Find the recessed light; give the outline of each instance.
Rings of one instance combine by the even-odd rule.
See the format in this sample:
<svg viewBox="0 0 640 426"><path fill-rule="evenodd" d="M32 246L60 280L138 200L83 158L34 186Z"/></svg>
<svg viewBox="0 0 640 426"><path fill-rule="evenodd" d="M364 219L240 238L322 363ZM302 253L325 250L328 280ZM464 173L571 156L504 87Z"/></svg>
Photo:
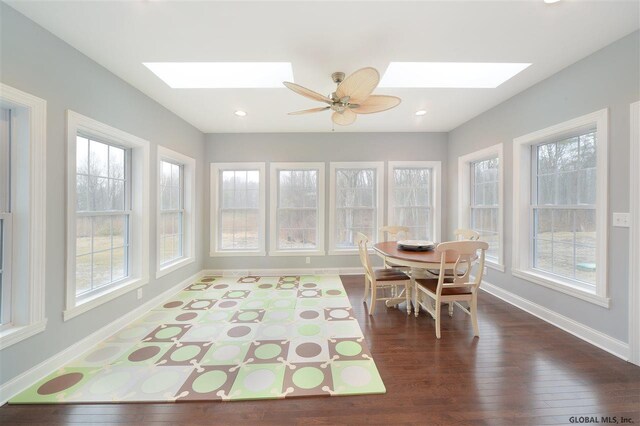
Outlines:
<svg viewBox="0 0 640 426"><path fill-rule="evenodd" d="M237 110L233 113L237 116L242 117L244 117L248 114L244 111L240 110Z"/></svg>
<svg viewBox="0 0 640 426"><path fill-rule="evenodd" d="M418 116L422 116L426 115L427 111L425 110L419 110L415 112L415 115Z"/></svg>
<svg viewBox="0 0 640 426"><path fill-rule="evenodd" d="M530 63L464 63L452 62L448 63L428 62L391 62L388 67L380 83L380 87L405 88L493 88L497 87L531 65Z"/></svg>
<svg viewBox="0 0 640 426"><path fill-rule="evenodd" d="M282 88L282 81L293 81L292 65L288 62L145 62L144 65L172 88Z"/></svg>
<svg viewBox="0 0 640 426"><path fill-rule="evenodd" d="M552 4L557 3L561 0L544 0L544 3L548 4Z"/></svg>

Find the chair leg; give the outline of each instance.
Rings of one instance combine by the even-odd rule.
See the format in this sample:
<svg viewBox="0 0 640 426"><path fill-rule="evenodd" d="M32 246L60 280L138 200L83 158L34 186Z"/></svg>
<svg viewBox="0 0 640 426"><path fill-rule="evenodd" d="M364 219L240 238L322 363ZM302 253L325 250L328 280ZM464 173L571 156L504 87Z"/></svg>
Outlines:
<svg viewBox="0 0 640 426"><path fill-rule="evenodd" d="M375 282L372 282L370 292L371 292L371 296L369 310L369 315L373 315L376 307L376 286Z"/></svg>
<svg viewBox="0 0 640 426"><path fill-rule="evenodd" d="M416 319L419 315L420 308L419 297L419 292L417 286L418 285L414 283L413 293L413 297L414 303L413 301L414 308L414 312Z"/></svg>
<svg viewBox="0 0 640 426"><path fill-rule="evenodd" d="M451 301L448 305L448 313L450 317L453 317L454 307L454 303L452 302Z"/></svg>
<svg viewBox="0 0 640 426"><path fill-rule="evenodd" d="M363 299L363 302L365 302L370 289L370 283L368 278L365 274L365 287Z"/></svg>
<svg viewBox="0 0 640 426"><path fill-rule="evenodd" d="M439 340L441 336L440 327L441 303L437 299L436 301L435 312L435 316L436 336Z"/></svg>
<svg viewBox="0 0 640 426"><path fill-rule="evenodd" d="M411 300L410 296L411 286L410 282L405 284L405 297L407 308L407 315L410 315L411 313Z"/></svg>
<svg viewBox="0 0 640 426"><path fill-rule="evenodd" d="M477 294L474 294L472 299L470 308L473 327L474 332L474 336L479 337L479 330L477 318Z"/></svg>

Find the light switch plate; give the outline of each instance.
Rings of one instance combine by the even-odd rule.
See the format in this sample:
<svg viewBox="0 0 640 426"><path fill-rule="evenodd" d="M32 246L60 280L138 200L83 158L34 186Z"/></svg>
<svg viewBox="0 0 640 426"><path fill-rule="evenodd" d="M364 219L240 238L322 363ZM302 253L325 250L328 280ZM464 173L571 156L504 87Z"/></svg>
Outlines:
<svg viewBox="0 0 640 426"><path fill-rule="evenodd" d="M630 214L628 213L613 213L613 226L616 227L620 227L629 228L630 224Z"/></svg>

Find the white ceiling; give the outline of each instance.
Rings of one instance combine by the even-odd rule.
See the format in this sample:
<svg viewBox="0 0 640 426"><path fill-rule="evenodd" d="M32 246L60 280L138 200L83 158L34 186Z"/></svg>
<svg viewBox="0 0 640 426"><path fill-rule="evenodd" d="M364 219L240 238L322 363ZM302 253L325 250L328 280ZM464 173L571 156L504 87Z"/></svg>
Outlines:
<svg viewBox="0 0 640 426"><path fill-rule="evenodd" d="M10 5L204 132L324 132L332 129L328 112L301 116L287 116L286 112L321 106L286 89L171 89L144 66L142 62L290 61L293 65L295 82L327 95L335 89L329 75L335 71L352 72L364 66L374 66L383 74L390 61L479 62L532 62L531 67L495 89L377 89L375 93L398 95L403 101L399 107L384 113L360 116L353 126L336 127L336 131L448 131L582 58L639 28L639 7L637 1L564 1L551 5L537 1L462 2L458 1L294 2L201 2L127 1L123 2L7 1ZM242 119L232 114L238 108L249 114ZM429 112L423 117L413 116L421 108Z"/></svg>

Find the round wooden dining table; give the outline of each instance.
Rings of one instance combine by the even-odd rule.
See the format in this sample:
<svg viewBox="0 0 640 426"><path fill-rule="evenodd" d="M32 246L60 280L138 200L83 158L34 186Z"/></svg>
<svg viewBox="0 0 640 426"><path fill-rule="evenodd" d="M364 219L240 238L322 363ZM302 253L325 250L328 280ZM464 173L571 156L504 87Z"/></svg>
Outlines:
<svg viewBox="0 0 640 426"><path fill-rule="evenodd" d="M375 253L384 260L385 264L396 266L403 266L411 268L411 279L427 277L438 278L431 271L439 270L441 265L441 253L431 250L418 252L418 251L399 250L397 241L374 243L373 248ZM457 253L449 252L445 260L445 269L453 269L458 258ZM403 293L396 298L386 302L387 306L398 305L406 300ZM412 294L409 299L413 301Z"/></svg>

